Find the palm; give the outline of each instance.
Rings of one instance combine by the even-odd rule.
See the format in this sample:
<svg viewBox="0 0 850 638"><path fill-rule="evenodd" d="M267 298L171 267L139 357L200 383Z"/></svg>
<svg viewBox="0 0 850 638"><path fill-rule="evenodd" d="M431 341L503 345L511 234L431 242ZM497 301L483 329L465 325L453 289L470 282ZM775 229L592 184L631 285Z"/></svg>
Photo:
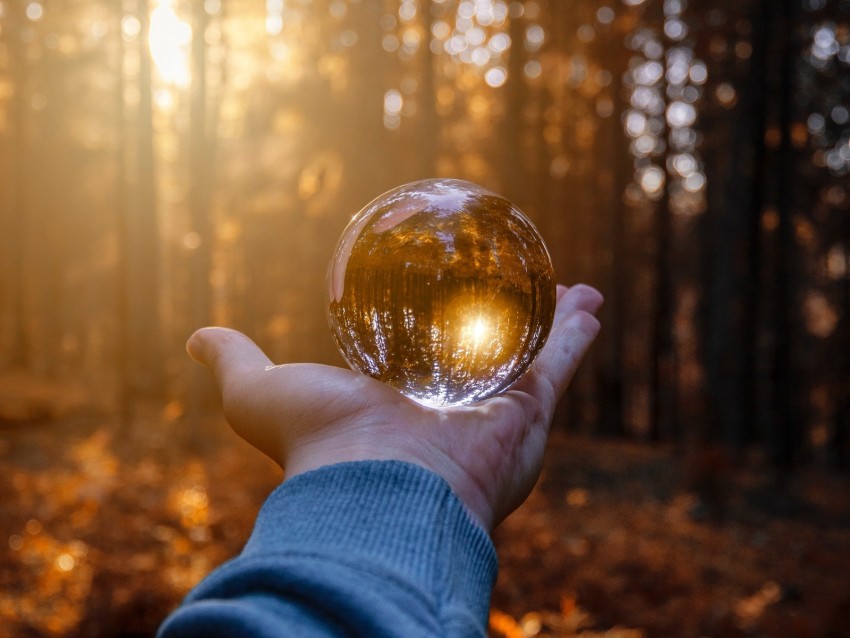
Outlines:
<svg viewBox="0 0 850 638"><path fill-rule="evenodd" d="M511 391L473 406L432 409L411 401L383 383L345 369L313 364L274 365L245 337L232 331L215 330L213 339L190 340L190 353L213 368L222 389L225 415L236 432L282 465L288 477L330 463L349 460L390 459L409 461L429 468L444 478L485 528L491 528L524 500L538 476L552 414L556 403L599 327L592 314L602 299L591 287L579 286L569 289L559 287L558 306L551 338L527 375Z"/></svg>

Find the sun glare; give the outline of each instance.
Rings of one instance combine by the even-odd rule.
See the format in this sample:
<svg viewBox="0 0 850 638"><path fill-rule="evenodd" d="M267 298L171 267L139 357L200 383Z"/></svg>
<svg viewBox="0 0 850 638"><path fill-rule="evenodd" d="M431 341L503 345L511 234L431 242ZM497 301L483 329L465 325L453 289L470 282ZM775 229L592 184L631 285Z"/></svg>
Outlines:
<svg viewBox="0 0 850 638"><path fill-rule="evenodd" d="M167 83L176 85L180 87L188 87L190 80L189 58L191 46L192 32L191 26L177 16L172 5L172 0L161 0L151 14L150 23L149 45L153 62L160 77Z"/></svg>
<svg viewBox="0 0 850 638"><path fill-rule="evenodd" d="M489 322L486 318L478 315L463 327L462 332L465 341L474 349L479 349L489 341L493 332Z"/></svg>

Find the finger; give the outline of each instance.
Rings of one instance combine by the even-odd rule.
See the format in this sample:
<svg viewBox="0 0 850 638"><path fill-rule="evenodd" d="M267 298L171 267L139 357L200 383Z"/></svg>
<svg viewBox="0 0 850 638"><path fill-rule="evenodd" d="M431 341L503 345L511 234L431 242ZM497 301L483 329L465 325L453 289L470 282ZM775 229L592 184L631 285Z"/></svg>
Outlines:
<svg viewBox="0 0 850 638"><path fill-rule="evenodd" d="M248 372L262 370L273 364L259 347L245 335L232 329L212 327L199 329L187 341L186 350L194 360L210 368L221 388L228 381Z"/></svg>
<svg viewBox="0 0 850 638"><path fill-rule="evenodd" d="M581 284L569 288L558 286L558 301L552 328L546 344L532 367L532 378L529 383L528 389L552 409L565 390L587 351L600 330L600 324L594 315L603 303L602 295L592 287ZM536 382L543 381L543 388Z"/></svg>
<svg viewBox="0 0 850 638"><path fill-rule="evenodd" d="M577 284L570 287L559 285L557 287L557 303L555 317L555 323L561 318L565 318L575 311L580 310L594 314L601 306L604 301L602 294L593 287L583 284Z"/></svg>

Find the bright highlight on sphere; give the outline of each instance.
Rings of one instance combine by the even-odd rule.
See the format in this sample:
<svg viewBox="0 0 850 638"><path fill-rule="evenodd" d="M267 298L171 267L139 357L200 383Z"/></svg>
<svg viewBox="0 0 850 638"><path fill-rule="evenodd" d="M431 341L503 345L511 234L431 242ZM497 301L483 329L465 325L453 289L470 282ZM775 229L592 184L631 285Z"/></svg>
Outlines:
<svg viewBox="0 0 850 638"><path fill-rule="evenodd" d="M506 199L472 183L450 179L428 179L404 185L377 197L354 217L340 238L328 269L328 315L332 334L345 360L353 369L385 382L411 398L432 407L472 403L504 391L523 375L543 346L551 328L555 306L555 282L552 264L541 236L525 215Z"/></svg>

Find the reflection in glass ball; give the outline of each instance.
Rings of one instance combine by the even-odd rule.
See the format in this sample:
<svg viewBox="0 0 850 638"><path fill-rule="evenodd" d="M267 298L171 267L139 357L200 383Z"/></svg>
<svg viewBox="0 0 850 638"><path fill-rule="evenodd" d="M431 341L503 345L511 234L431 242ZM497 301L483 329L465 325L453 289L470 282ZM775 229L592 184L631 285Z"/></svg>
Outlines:
<svg viewBox="0 0 850 638"><path fill-rule="evenodd" d="M506 199L468 182L450 179L429 179L397 187L372 201L353 218L339 240L328 270L329 320L333 336L345 360L354 369L387 383L411 398L430 406L445 406L475 402L505 390L524 373L545 342L552 324L555 306L555 282L551 260L540 235L523 213Z"/></svg>

